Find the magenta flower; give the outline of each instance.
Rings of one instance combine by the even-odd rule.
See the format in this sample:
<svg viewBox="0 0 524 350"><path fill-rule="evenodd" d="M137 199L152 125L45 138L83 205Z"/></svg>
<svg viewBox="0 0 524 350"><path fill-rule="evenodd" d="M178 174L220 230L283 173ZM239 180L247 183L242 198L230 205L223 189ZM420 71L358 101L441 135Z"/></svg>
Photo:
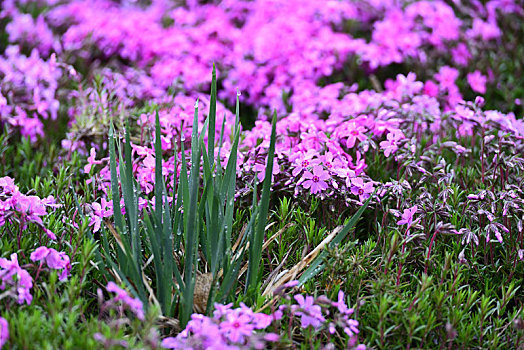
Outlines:
<svg viewBox="0 0 524 350"><path fill-rule="evenodd" d="M350 315L355 311L351 308L348 308L345 302L344 297L344 292L340 290L338 294L338 297L337 302L332 302L332 306L337 307L337 308L341 314L346 315Z"/></svg>
<svg viewBox="0 0 524 350"><path fill-rule="evenodd" d="M249 337L253 332L255 328L251 322L251 317L245 314L236 312L229 312L226 316L226 320L220 323L220 327L230 341L235 343L239 343L243 342L245 337Z"/></svg>
<svg viewBox="0 0 524 350"><path fill-rule="evenodd" d="M112 202L108 201L107 202L105 198L101 198L101 204L96 202L91 204L92 209L91 218L89 226L93 226L93 231L96 232L100 229L101 223L103 219L112 215L113 215Z"/></svg>
<svg viewBox="0 0 524 350"><path fill-rule="evenodd" d="M359 323L358 321L350 319L347 319L346 322L346 327L344 327L344 331L347 335L351 337L359 333L359 328L358 330Z"/></svg>
<svg viewBox="0 0 524 350"><path fill-rule="evenodd" d="M316 329L320 328L325 321L326 321L322 314L322 310L319 305L315 305L313 296L306 296L306 298L300 294L294 296L295 300L297 301L298 305L293 305L293 311L296 311L295 314L301 317L301 324L304 329L311 325L312 327Z"/></svg>
<svg viewBox="0 0 524 350"><path fill-rule="evenodd" d="M90 155L87 160L88 162L88 164L84 166L84 173L88 174L90 171L93 165L100 164L101 164L104 162L100 160L98 161L94 158L96 158L96 153L95 148L92 147L90 150Z"/></svg>
<svg viewBox="0 0 524 350"><path fill-rule="evenodd" d="M0 318L0 350L6 343L9 338L9 331L8 324L7 320L1 317Z"/></svg>
<svg viewBox="0 0 524 350"><path fill-rule="evenodd" d="M439 90L439 89L438 85L431 80L429 80L424 84L423 93L431 97L435 97L438 96Z"/></svg>
<svg viewBox="0 0 524 350"><path fill-rule="evenodd" d="M455 82L459 75L459 73L457 69L448 66L444 66L440 68L439 72L435 75L435 79L439 82L442 89L454 90L452 89L456 87Z"/></svg>
<svg viewBox="0 0 524 350"><path fill-rule="evenodd" d="M66 279L71 269L70 259L68 255L63 252L59 252L52 248L48 248L44 246L38 248L31 254L30 259L34 262L44 260L49 268L62 271L59 277L61 281Z"/></svg>
<svg viewBox="0 0 524 350"><path fill-rule="evenodd" d="M253 167L254 170L257 174L257 178L260 182L264 181L267 164L267 158L266 156L266 160L264 164L263 164L256 162ZM273 162L272 177L272 181L274 177L274 176L279 174L280 172L280 166L279 166L277 158L275 157Z"/></svg>
<svg viewBox="0 0 524 350"><path fill-rule="evenodd" d="M456 48L452 48L451 51L453 61L458 64L464 66L466 66L471 58L472 57L467 46L463 43L459 43Z"/></svg>
<svg viewBox="0 0 524 350"><path fill-rule="evenodd" d="M361 142L367 139L367 136L363 133L365 133L367 129L363 126L359 126L356 122L352 122L347 126L349 130L345 131L344 135L348 137L346 142L346 146L349 148L353 148L354 147L357 140Z"/></svg>
<svg viewBox="0 0 524 350"><path fill-rule="evenodd" d="M318 165L321 162L317 159L313 159L314 156L316 156L317 152L315 152L311 151L306 153L298 155L294 162L294 168L291 174L295 177L299 175L302 171L306 171L311 167Z"/></svg>
<svg viewBox="0 0 524 350"><path fill-rule="evenodd" d="M420 219L413 221L413 217L418 209L417 205L414 206L408 209L405 209L402 215L402 219L397 222L397 225L403 225L407 224L408 229Z"/></svg>
<svg viewBox="0 0 524 350"><path fill-rule="evenodd" d="M473 91L483 94L486 92L486 85L487 79L480 71L476 70L476 71L467 75L467 80Z"/></svg>
<svg viewBox="0 0 524 350"><path fill-rule="evenodd" d="M30 290L33 284L32 278L28 272L20 267L18 261L16 253L11 254L11 260L4 258L0 258L0 289L4 291L8 285L17 291L11 293L17 297L17 302L20 304L26 303L31 305L32 297Z"/></svg>
<svg viewBox="0 0 524 350"><path fill-rule="evenodd" d="M398 148L397 143L400 140L404 138L404 134L399 130L392 130L387 136L387 140L385 141L380 142L380 146L384 151L384 155L388 158L391 154L396 152Z"/></svg>
<svg viewBox="0 0 524 350"><path fill-rule="evenodd" d="M226 315L230 311L233 304L231 303L225 305L217 303L215 303L214 306L215 310L213 313L214 318L220 319L221 317Z"/></svg>
<svg viewBox="0 0 524 350"><path fill-rule="evenodd" d="M118 286L115 282L110 281L106 288L108 292L112 292L117 294L112 301L114 302L118 302L120 301L132 311L136 316L139 320L144 320L143 303L137 298L133 298L123 289Z"/></svg>
<svg viewBox="0 0 524 350"><path fill-rule="evenodd" d="M323 169L323 167L319 165L313 166L313 173L309 172L310 171L305 171L303 177L306 180L302 184L303 187L307 189L310 188L312 194L318 193L328 188L328 184L324 181L329 179L329 173Z"/></svg>
<svg viewBox="0 0 524 350"><path fill-rule="evenodd" d="M356 178L351 178L351 185L352 183L351 191L354 195L358 195L359 197L359 201L362 202L369 198L371 194L374 190L373 183L371 182L364 183L364 180L360 177L354 177Z"/></svg>

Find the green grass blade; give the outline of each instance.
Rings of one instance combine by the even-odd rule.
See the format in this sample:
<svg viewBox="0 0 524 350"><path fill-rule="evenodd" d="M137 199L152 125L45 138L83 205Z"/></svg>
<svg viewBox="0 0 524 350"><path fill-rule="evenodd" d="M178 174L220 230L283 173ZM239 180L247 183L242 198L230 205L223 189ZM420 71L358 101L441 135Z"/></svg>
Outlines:
<svg viewBox="0 0 524 350"><path fill-rule="evenodd" d="M158 224L161 224L163 215L162 214L163 207L162 203L163 195L163 187L161 184L163 183L162 166L162 159L161 136L160 125L158 109L157 108L155 116L155 146L154 144L155 152L155 206L156 220Z"/></svg>
<svg viewBox="0 0 524 350"><path fill-rule="evenodd" d="M111 185L112 194L113 208L115 224L118 230L120 230L122 235L124 231L122 214L120 208L120 200L119 183L116 168L117 170L116 159L115 145L114 128L111 123L109 131L109 145L110 163Z"/></svg>
<svg viewBox="0 0 524 350"><path fill-rule="evenodd" d="M208 150L209 158L211 166L213 166L214 162L215 135L216 113L216 99L217 95L216 80L216 73L215 64L213 63L212 77L211 90L210 102L208 120L209 120L208 143Z"/></svg>
<svg viewBox="0 0 524 350"><path fill-rule="evenodd" d="M276 110L273 116L269 150L267 155L268 159L263 184L261 200L256 230L249 248L250 248L247 282L246 286L250 289L254 289L258 282L258 273L260 265L262 244L264 236L267 217L269 209L270 191L274 159L276 136Z"/></svg>
<svg viewBox="0 0 524 350"><path fill-rule="evenodd" d="M184 274L185 286L183 293L183 304L181 308L181 326L185 327L191 315L193 304L193 296L195 276L197 266L195 257L197 252L200 225L197 215L200 178L200 147L198 135L198 99L195 105L195 111L193 123L192 141L191 168L190 175L189 202L184 202L184 211L187 212L187 224L185 232L185 244Z"/></svg>

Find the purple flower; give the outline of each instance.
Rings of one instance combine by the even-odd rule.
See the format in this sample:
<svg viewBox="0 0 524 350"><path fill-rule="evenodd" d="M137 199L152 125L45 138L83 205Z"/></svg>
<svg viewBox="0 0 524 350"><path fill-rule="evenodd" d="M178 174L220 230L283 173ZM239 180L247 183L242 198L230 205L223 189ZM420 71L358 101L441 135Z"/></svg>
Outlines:
<svg viewBox="0 0 524 350"><path fill-rule="evenodd" d="M409 229L412 225L418 221L418 218L414 223L413 219L413 215L414 216L418 208L417 205L414 206L408 209L405 209L402 215L402 219L397 222L397 225L403 225L407 224L407 228Z"/></svg>
<svg viewBox="0 0 524 350"><path fill-rule="evenodd" d="M345 302L344 297L344 293L343 291L339 291L338 295L338 299L337 302L332 302L332 306L337 307L338 310L341 314L346 315L350 315L355 311L351 308L348 308Z"/></svg>
<svg viewBox="0 0 524 350"><path fill-rule="evenodd" d="M396 152L398 148L397 143L397 142L403 138L404 138L404 134L399 130L392 130L387 136L387 140L385 141L380 142L380 147L384 150L384 154L387 158L391 154Z"/></svg>
<svg viewBox="0 0 524 350"><path fill-rule="evenodd" d="M239 343L243 342L245 337L249 337L253 332L255 328L251 323L251 319L249 316L242 313L234 312L236 313L230 312L226 315L226 320L220 323L220 327L221 329L229 340L235 343Z"/></svg>
<svg viewBox="0 0 524 350"><path fill-rule="evenodd" d="M297 158L294 161L294 168L291 174L295 177L299 175L302 171L306 171L311 167L318 165L321 162L317 159L313 159L317 153L318 152L310 151L304 154L303 153L299 154Z"/></svg>
<svg viewBox="0 0 524 350"><path fill-rule="evenodd" d="M9 338L9 329L7 320L1 317L0 318L0 349L4 346Z"/></svg>
<svg viewBox="0 0 524 350"><path fill-rule="evenodd" d="M349 149L354 147L357 140L361 142L367 139L367 137L364 133L366 132L366 128L357 124L356 122L352 122L347 125L347 129L343 135L347 136L346 145Z"/></svg>
<svg viewBox="0 0 524 350"><path fill-rule="evenodd" d="M144 320L143 303L137 298L133 298L123 289L118 286L115 282L110 281L106 288L108 292L112 292L118 294L114 297L113 302L121 301L125 305L136 315L139 320Z"/></svg>
<svg viewBox="0 0 524 350"><path fill-rule="evenodd" d="M93 231L96 232L100 229L101 223L104 218L109 217L113 215L112 202L108 200L107 202L105 198L101 198L101 204L96 202L91 204L91 207L93 211L91 214L91 219L88 226L93 226Z"/></svg>
<svg viewBox="0 0 524 350"><path fill-rule="evenodd" d="M442 89L454 90L452 88L456 87L455 82L459 75L459 73L457 69L447 66L443 66L435 76L435 79L439 82Z"/></svg>
<svg viewBox="0 0 524 350"><path fill-rule="evenodd" d="M51 269L62 270L59 278L61 281L66 279L71 269L70 259L68 255L63 252L59 252L52 248L48 248L44 246L38 248L31 254L30 259L33 261L40 261L45 259L47 266Z"/></svg>
<svg viewBox="0 0 524 350"><path fill-rule="evenodd" d="M33 285L32 278L28 272L20 267L17 258L17 254L13 253L10 260L4 258L0 258L0 289L5 290L7 286L10 286L17 291L11 293L16 296L19 304L27 303L28 305L31 304L32 298L30 291Z"/></svg>
<svg viewBox="0 0 524 350"><path fill-rule="evenodd" d="M298 304L298 308L295 304L293 307L295 314L301 317L301 324L304 329L311 325L312 327L316 329L320 328L325 321L326 321L322 314L322 310L319 305L315 305L313 296L307 296L305 297L299 294L294 296L294 297Z"/></svg>
<svg viewBox="0 0 524 350"><path fill-rule="evenodd" d="M364 181L361 177L357 177L355 178L351 178L351 191L354 195L358 195L359 197L359 201L362 202L369 198L371 193L373 193L374 190L373 183L371 182L364 183Z"/></svg>
<svg viewBox="0 0 524 350"><path fill-rule="evenodd" d="M359 328L358 330L359 323L358 321L350 319L347 319L346 322L346 326L344 327L344 331L347 335L351 337L354 335L359 333Z"/></svg>
<svg viewBox="0 0 524 350"><path fill-rule="evenodd" d="M318 165L313 167L313 173L309 172L310 171L305 171L303 177L306 180L301 184L305 189L310 188L313 194L321 192L328 188L328 184L324 181L329 179L330 177L328 172L324 170L322 166Z"/></svg>
<svg viewBox="0 0 524 350"><path fill-rule="evenodd" d="M104 163L102 162L104 161L96 161L96 153L95 148L92 147L90 150L90 155L87 160L88 162L88 164L84 166L84 173L89 174L90 171L93 165L100 164Z"/></svg>
<svg viewBox="0 0 524 350"><path fill-rule="evenodd" d="M467 75L467 80L473 91L483 94L486 92L486 85L487 79L480 71L476 70L476 71Z"/></svg>

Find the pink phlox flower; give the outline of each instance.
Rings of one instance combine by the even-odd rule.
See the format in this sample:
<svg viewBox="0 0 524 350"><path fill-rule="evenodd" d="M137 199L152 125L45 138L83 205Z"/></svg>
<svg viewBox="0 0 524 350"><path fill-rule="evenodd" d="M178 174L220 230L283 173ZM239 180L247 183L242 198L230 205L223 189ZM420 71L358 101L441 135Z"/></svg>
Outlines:
<svg viewBox="0 0 524 350"><path fill-rule="evenodd" d="M330 172L336 173L336 169L342 168L345 168L345 163L341 160L339 156L335 156L332 152L326 152L325 155L321 156L321 160L326 169Z"/></svg>
<svg viewBox="0 0 524 350"><path fill-rule="evenodd" d="M328 138L326 136L324 132L320 132L316 130L308 130L307 132L303 132L300 137L303 145L309 150L318 150L322 149Z"/></svg>
<svg viewBox="0 0 524 350"><path fill-rule="evenodd" d="M213 313L214 318L219 319L224 316L230 311L233 304L231 303L225 305L217 303L215 303L214 306L215 309Z"/></svg>
<svg viewBox="0 0 524 350"><path fill-rule="evenodd" d="M44 232L45 232L49 239L54 240L58 239L57 238L55 233L50 230L46 228L44 228Z"/></svg>
<svg viewBox="0 0 524 350"><path fill-rule="evenodd" d="M351 337L359 333L359 328L358 330L359 323L358 321L351 319L346 319L345 321L346 325L344 328L344 332L349 336Z"/></svg>
<svg viewBox="0 0 524 350"><path fill-rule="evenodd" d="M245 337L249 337L253 332L255 328L251 322L251 317L241 312L230 312L225 316L226 320L220 323L220 327L230 341L236 343L240 343L244 341Z"/></svg>
<svg viewBox="0 0 524 350"><path fill-rule="evenodd" d="M257 174L257 178L260 182L264 181L267 164L267 158L266 156L266 160L264 164L263 164L256 162L255 163L253 167L253 169ZM275 157L273 161L272 177L272 181L274 176L280 173L280 166L279 166L277 158Z"/></svg>
<svg viewBox="0 0 524 350"><path fill-rule="evenodd" d="M90 171L93 165L100 164L101 164L104 162L100 160L97 161L95 158L96 158L96 151L94 147L93 146L90 150L90 155L87 160L88 162L88 164L84 166L84 173L88 174Z"/></svg>
<svg viewBox="0 0 524 350"><path fill-rule="evenodd" d="M413 222L413 217L416 213L418 208L418 206L416 205L412 207L404 210L402 215L402 219L397 222L397 225L403 225L407 224L407 228L409 229L413 224L417 223L420 218L414 221Z"/></svg>
<svg viewBox="0 0 524 350"><path fill-rule="evenodd" d="M485 41L486 41L500 37L502 32L495 21L484 21L479 18L474 18L472 28L467 31L466 35L471 38L481 37Z"/></svg>
<svg viewBox="0 0 524 350"><path fill-rule="evenodd" d="M460 65L465 66L467 65L472 56L466 44L462 43L459 43L456 48L452 48L451 51L451 55L454 62Z"/></svg>
<svg viewBox="0 0 524 350"><path fill-rule="evenodd" d="M48 197L41 199L41 203L47 207L54 208L59 208L63 206L62 204L57 204L55 199L54 196L50 195Z"/></svg>
<svg viewBox="0 0 524 350"><path fill-rule="evenodd" d="M384 150L384 154L387 158L388 157L393 153L395 153L398 149L397 142L405 137L401 130L395 129L394 128L387 136L387 140L385 141L380 142L380 147Z"/></svg>
<svg viewBox="0 0 524 350"><path fill-rule="evenodd" d="M482 214L486 215L486 216L490 222L491 223L496 219L495 215L490 212L490 211L482 209L479 209L478 212L478 214Z"/></svg>
<svg viewBox="0 0 524 350"><path fill-rule="evenodd" d="M360 196L359 197L359 201L362 202L369 198L374 189L373 183L371 182L364 183L364 179L360 177L356 177L351 179L351 190L352 194Z"/></svg>
<svg viewBox="0 0 524 350"><path fill-rule="evenodd" d="M315 157L318 153L315 151L309 151L306 153L300 153L296 158L294 161L294 168L292 172L292 174L295 178L297 176L303 171L309 170L310 168L319 164L320 160L319 159L315 159Z"/></svg>
<svg viewBox="0 0 524 350"><path fill-rule="evenodd" d="M18 186L16 186L13 179L9 177L5 176L0 178L0 188L2 188L2 192L6 193L7 194L11 194L17 192L18 192Z"/></svg>
<svg viewBox="0 0 524 350"><path fill-rule="evenodd" d="M59 278L61 281L66 279L71 269L71 265L69 256L64 252L59 252L52 248L48 248L44 246L38 248L31 254L30 259L35 262L44 260L49 268L57 270L62 270Z"/></svg>
<svg viewBox="0 0 524 350"><path fill-rule="evenodd" d="M46 208L41 201L39 197L35 196L27 196L19 192L13 194L13 197L11 198L11 202L18 212L22 213L27 215L27 219L42 224L40 217L47 214Z"/></svg>
<svg viewBox="0 0 524 350"><path fill-rule="evenodd" d="M139 156L143 156L154 155L154 151L152 148L141 146L136 145L132 144L132 148L135 153Z"/></svg>
<svg viewBox="0 0 524 350"><path fill-rule="evenodd" d="M101 198L101 204L97 202L91 203L91 207L93 211L91 214L91 218L89 226L94 226L93 230L96 232L100 229L101 222L104 218L109 217L113 214L112 202L108 200L107 202L105 198Z"/></svg>
<svg viewBox="0 0 524 350"><path fill-rule="evenodd" d="M302 178L302 179L306 180L302 182L302 186L307 189L310 188L312 194L321 192L329 187L326 181L330 178L329 173L323 169L323 167L319 165L313 166L313 174L309 171L305 171Z"/></svg>
<svg viewBox="0 0 524 350"><path fill-rule="evenodd" d="M394 97L399 100L404 96L413 96L418 93L423 89L424 85L421 81L416 81L416 74L411 72L407 76L401 75L403 74L398 74L395 82L389 81L394 94Z"/></svg>
<svg viewBox="0 0 524 350"><path fill-rule="evenodd" d="M480 71L476 70L476 71L467 74L467 80L472 90L481 94L484 94L486 91L486 86L487 78Z"/></svg>
<svg viewBox="0 0 524 350"><path fill-rule="evenodd" d="M351 188L351 181L352 179L357 177L356 172L350 169L346 169L342 174L340 172L339 175L345 178L345 183L347 187L347 188Z"/></svg>
<svg viewBox="0 0 524 350"><path fill-rule="evenodd" d="M298 306L293 304L292 309L295 313L297 315L301 317L301 324L304 329L311 325L312 327L316 329L320 328L325 321L326 321L322 314L322 310L319 305L315 305L313 296L307 296L305 297L299 294L294 296L294 298L297 302Z"/></svg>
<svg viewBox="0 0 524 350"><path fill-rule="evenodd" d="M121 288L114 282L110 281L106 287L107 291L110 292L116 293L116 295L113 299L114 302L118 302L120 301L130 309L136 316L139 320L144 320L144 316L143 303L137 298L132 298L125 290Z"/></svg>
<svg viewBox="0 0 524 350"><path fill-rule="evenodd" d="M6 344L9 338L9 328L7 320L1 317L0 318L0 349Z"/></svg>
<svg viewBox="0 0 524 350"><path fill-rule="evenodd" d="M355 311L351 308L348 308L345 302L344 297L344 293L343 291L339 291L338 295L337 302L332 302L332 306L337 307L338 310L341 314L346 315L350 315Z"/></svg>
<svg viewBox="0 0 524 350"><path fill-rule="evenodd" d="M143 159L142 163L145 168L149 169L154 171L156 163L156 160L154 156L149 154Z"/></svg>
<svg viewBox="0 0 524 350"><path fill-rule="evenodd" d="M437 97L439 92L439 88L437 84L431 80L429 80L425 82L423 90L423 93L431 97Z"/></svg>
<svg viewBox="0 0 524 350"><path fill-rule="evenodd" d="M15 253L11 254L11 260L4 258L0 258L0 275L1 284L0 285L0 289L5 290L7 285L15 287L18 295L17 300L19 304L26 302L28 305L31 304L32 298L30 291L33 285L32 278L28 272L19 266L17 255L18 254Z"/></svg>
<svg viewBox="0 0 524 350"><path fill-rule="evenodd" d="M344 136L347 136L346 145L349 149L354 147L357 140L361 142L368 139L365 133L368 130L363 126L361 126L355 122L352 122L348 123L347 128L344 133Z"/></svg>
<svg viewBox="0 0 524 350"><path fill-rule="evenodd" d="M459 75L459 73L457 69L448 66L444 66L440 68L439 73L435 74L435 78L439 83L442 89L446 89L451 90L455 87L456 87L455 82Z"/></svg>

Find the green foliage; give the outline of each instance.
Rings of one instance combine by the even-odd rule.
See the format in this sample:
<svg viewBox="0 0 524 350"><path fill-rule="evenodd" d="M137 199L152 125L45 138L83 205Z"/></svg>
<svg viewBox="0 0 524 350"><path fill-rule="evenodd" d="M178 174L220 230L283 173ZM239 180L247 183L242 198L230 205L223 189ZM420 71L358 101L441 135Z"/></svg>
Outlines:
<svg viewBox="0 0 524 350"><path fill-rule="evenodd" d="M182 156L182 169L189 169L189 176L185 170L181 171L175 198L170 206L162 171L162 151L160 145L160 127L158 113L156 119L155 155L156 159L155 178L155 208L145 211L143 221L138 208L139 188L133 176L129 131L125 135L124 154L117 145L113 127L109 133L109 146L113 208L120 208L120 192L125 205L125 215L114 209L115 229L110 224L102 233L104 270L107 278L118 277L146 304L151 300L159 305L164 315L173 316L177 310L182 325L186 324L193 312L195 280L200 266L206 264L212 274L213 281L208 298L207 308L208 313L213 302L224 302L233 299L245 251L249 251L246 293L252 297L260 280L259 271L266 220L269 209L269 201L276 133L276 113L273 118L273 128L267 168L260 201L255 200L257 192L255 188L251 216L237 251L232 250L232 236L236 174L236 155L240 135L238 96L234 140L227 166L223 169L219 161L214 159L214 137L209 136L208 151L204 144L204 133L198 134L198 100L195 107L191 146L191 163L187 164L183 142L181 146ZM210 112L205 124L209 126L208 135L215 135L216 105L216 75L213 71ZM153 270L156 283L151 285L147 273ZM152 269L147 269L145 261L151 259ZM206 258L199 263L199 252ZM111 276L109 271L113 271L118 276ZM179 264L176 260L176 256L180 257ZM199 172L202 165L203 173Z"/></svg>

